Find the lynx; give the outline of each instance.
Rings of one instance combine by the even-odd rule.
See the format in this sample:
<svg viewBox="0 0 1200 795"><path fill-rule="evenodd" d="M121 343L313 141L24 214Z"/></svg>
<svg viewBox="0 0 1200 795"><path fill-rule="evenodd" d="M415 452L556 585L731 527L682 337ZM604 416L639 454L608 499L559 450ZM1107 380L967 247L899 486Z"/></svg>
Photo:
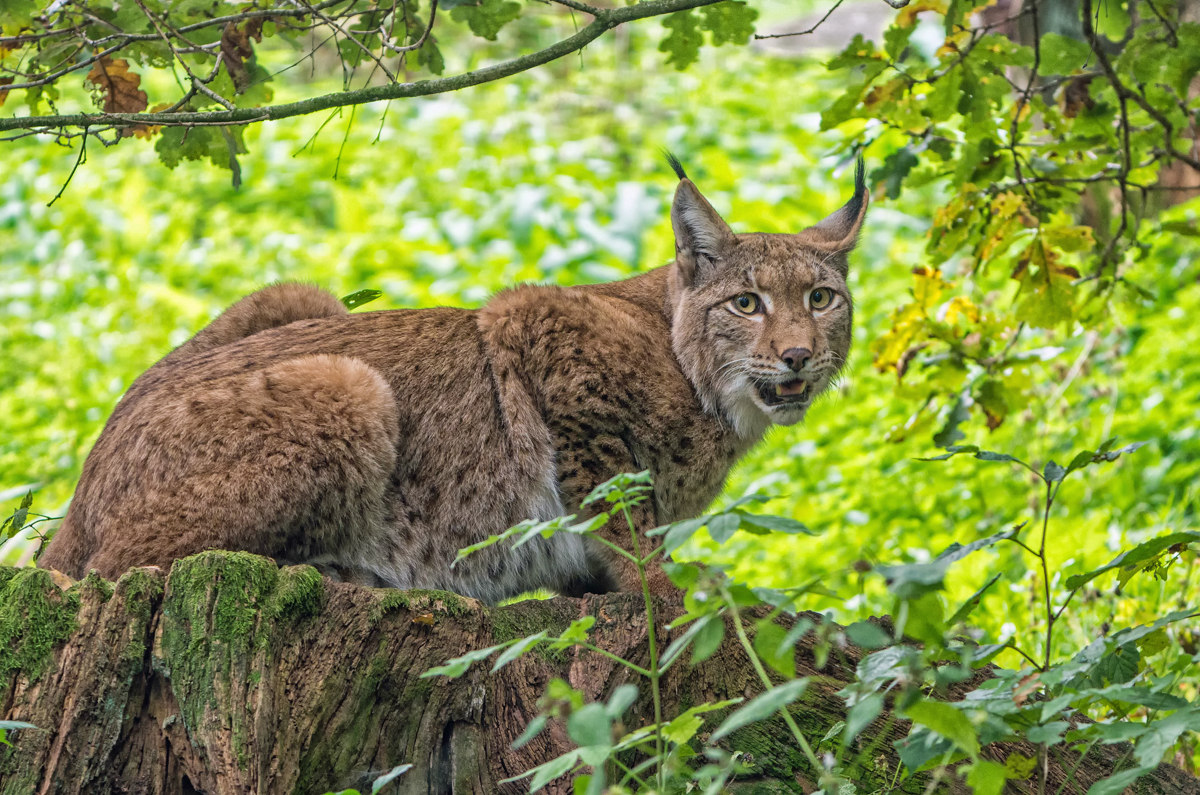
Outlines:
<svg viewBox="0 0 1200 795"><path fill-rule="evenodd" d="M539 587L570 595L641 589L635 567L600 544L568 533L540 539L515 550L496 545L451 566L457 551L520 522L571 514L594 487L617 473L650 470L654 495L632 514L636 532L699 514L718 494L732 465L774 424L796 424L840 370L851 343L852 303L846 280L848 254L855 244L868 204L860 161L852 199L825 220L796 234L735 234L671 157L679 181L670 214L676 245L675 261L620 282L572 287L521 285L497 294L482 309L437 308L349 313L333 295L308 285L279 283L245 297L138 378L115 408L84 467L72 505L39 564L79 577L94 569L109 579L136 565L170 566L173 560L207 549L244 550L288 563L311 563L342 579L372 586L446 589L490 603ZM630 529L619 519L602 530L608 540L628 547ZM673 589L660 567L649 576L656 594Z"/></svg>

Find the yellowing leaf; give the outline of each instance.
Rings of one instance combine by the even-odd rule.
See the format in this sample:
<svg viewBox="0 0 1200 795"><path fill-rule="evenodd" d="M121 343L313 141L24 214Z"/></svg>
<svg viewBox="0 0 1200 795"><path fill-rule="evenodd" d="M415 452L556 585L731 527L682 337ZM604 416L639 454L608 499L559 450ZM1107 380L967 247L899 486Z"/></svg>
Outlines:
<svg viewBox="0 0 1200 795"><path fill-rule="evenodd" d="M1038 239L1024 252L1012 276L1021 282L1021 296L1017 310L1018 317L1029 325L1044 328L1050 328L1069 323L1074 319L1076 289L1072 281L1079 276L1074 269L1059 264L1060 253L1046 245L1044 239Z"/></svg>
<svg viewBox="0 0 1200 795"><path fill-rule="evenodd" d="M960 295L955 297L947 304L944 318L946 323L952 324L961 316L966 318L973 323L978 322L980 318L980 309L966 296Z"/></svg>
<svg viewBox="0 0 1200 795"><path fill-rule="evenodd" d="M1027 757L1019 753L1014 752L1009 754L1004 763L1007 778L1019 780L1027 779L1033 772L1037 763L1036 757Z"/></svg>
<svg viewBox="0 0 1200 795"><path fill-rule="evenodd" d="M949 0L918 0L901 9L894 22L895 27L910 27L915 24L917 14L926 11L933 11L944 15L949 7Z"/></svg>

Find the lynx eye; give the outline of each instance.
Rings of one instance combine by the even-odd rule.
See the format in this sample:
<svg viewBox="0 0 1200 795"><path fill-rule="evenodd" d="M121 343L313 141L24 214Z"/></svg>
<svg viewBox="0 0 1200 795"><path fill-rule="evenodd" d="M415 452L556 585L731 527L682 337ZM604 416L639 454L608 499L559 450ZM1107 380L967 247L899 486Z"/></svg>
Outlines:
<svg viewBox="0 0 1200 795"><path fill-rule="evenodd" d="M743 293L733 298L731 301L732 306L738 313L746 315L752 315L758 312L761 305L759 297L752 293Z"/></svg>
<svg viewBox="0 0 1200 795"><path fill-rule="evenodd" d="M812 291L810 295L810 305L813 310L818 311L829 307L833 300L834 294L831 290L824 288L819 288Z"/></svg>

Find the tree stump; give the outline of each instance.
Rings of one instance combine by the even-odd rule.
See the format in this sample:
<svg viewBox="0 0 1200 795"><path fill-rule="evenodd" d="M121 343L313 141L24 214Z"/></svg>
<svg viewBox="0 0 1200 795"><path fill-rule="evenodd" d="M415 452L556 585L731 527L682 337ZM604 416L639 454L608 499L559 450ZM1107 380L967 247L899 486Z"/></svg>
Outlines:
<svg viewBox="0 0 1200 795"><path fill-rule="evenodd" d="M168 577L156 569L133 569L112 585L94 575L62 591L47 570L0 568L0 716L39 727L10 732L12 747L0 747L0 794L125 793L164 795L314 794L368 785L375 776L405 762L414 765L385 792L454 795L526 792L526 782L499 783L572 748L563 726L554 724L519 751L509 748L538 710L537 702L551 678L560 677L598 701L637 677L605 657L584 650L534 651L493 675L480 663L461 679L419 678L425 670L472 650L544 630L557 633L581 616L594 615L593 643L644 666L649 662L640 594L523 602L494 610L447 592L377 590L325 580L308 566L278 568L271 560L242 553L208 552L176 562ZM727 747L743 752L752 772L733 785L738 793L812 792L816 778L779 718L735 732ZM707 701L757 694L762 689L737 643L729 641L700 667L676 666L662 684L667 714ZM861 651L849 647L844 660L827 666L792 712L814 747L845 714L837 680L850 680ZM881 717L862 737L870 768L853 771L865 781L885 786L898 764L891 742L905 734L908 725ZM1110 746L1091 752L1060 792L1082 795L1092 782L1111 773L1126 748ZM1131 789L1141 794L1200 795L1200 781L1165 763ZM629 728L652 720L648 686L626 716ZM797 647L798 674L815 675L811 645ZM985 751L999 761L1015 748L1031 756L1030 746L997 745ZM660 604L663 625L683 611L679 601ZM1057 792L1070 771L1053 766L1049 792ZM928 780L919 776L895 791L920 792ZM569 780L550 784L548 793L570 793ZM1008 792L1026 792L1029 782L1010 782ZM966 793L966 787L950 782L939 791ZM724 714L714 713L705 728L712 732Z"/></svg>

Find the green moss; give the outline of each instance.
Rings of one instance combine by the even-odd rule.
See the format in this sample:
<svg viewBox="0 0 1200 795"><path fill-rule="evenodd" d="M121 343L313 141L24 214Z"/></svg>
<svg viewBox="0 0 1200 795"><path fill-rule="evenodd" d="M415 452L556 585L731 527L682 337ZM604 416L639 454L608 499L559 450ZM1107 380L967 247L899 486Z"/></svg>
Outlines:
<svg viewBox="0 0 1200 795"><path fill-rule="evenodd" d="M368 622L373 625L390 613L402 609L410 612L431 613L458 617L469 614L472 610L470 602L459 595L446 591L417 589L413 590L373 589L376 599L368 611Z"/></svg>
<svg viewBox="0 0 1200 795"><path fill-rule="evenodd" d="M162 658L154 660L155 668L169 678L180 704L181 715L189 731L194 731L207 708L215 708L228 698L230 683L235 675L246 676L253 667L253 656L259 648L260 615L271 602L280 576L278 567L269 559L246 553L213 551L176 561L169 577L162 610Z"/></svg>
<svg viewBox="0 0 1200 795"><path fill-rule="evenodd" d="M323 580L316 568L307 565L286 567L280 570L275 589L264 612L271 619L277 621L296 620L318 614L323 606L325 594Z"/></svg>
<svg viewBox="0 0 1200 795"><path fill-rule="evenodd" d="M81 581L77 585L81 594L85 591L92 591L98 594L101 602L105 603L112 597L114 590L113 584L102 578L97 572L93 570Z"/></svg>
<svg viewBox="0 0 1200 795"><path fill-rule="evenodd" d="M64 593L52 581L49 572L34 568L23 568L18 570L8 569L0 590L0 690L9 683L11 675L19 671L32 682L42 675L51 659L55 647L67 640L76 627L76 618L79 606L79 594L77 588Z"/></svg>
<svg viewBox="0 0 1200 795"><path fill-rule="evenodd" d="M128 571L119 579L116 587L124 596L128 611L139 618L146 620L150 619L155 603L161 598L164 587L161 578L148 568L135 568ZM88 580L93 577L90 573Z"/></svg>
<svg viewBox="0 0 1200 795"><path fill-rule="evenodd" d="M496 608L490 612L493 634L493 642L498 644L534 635L545 630L552 636L559 635L569 627L570 620L549 603L537 601L526 601L511 606ZM561 662L567 659L567 652L563 650L551 651L543 645L538 645L533 652L550 661Z"/></svg>

